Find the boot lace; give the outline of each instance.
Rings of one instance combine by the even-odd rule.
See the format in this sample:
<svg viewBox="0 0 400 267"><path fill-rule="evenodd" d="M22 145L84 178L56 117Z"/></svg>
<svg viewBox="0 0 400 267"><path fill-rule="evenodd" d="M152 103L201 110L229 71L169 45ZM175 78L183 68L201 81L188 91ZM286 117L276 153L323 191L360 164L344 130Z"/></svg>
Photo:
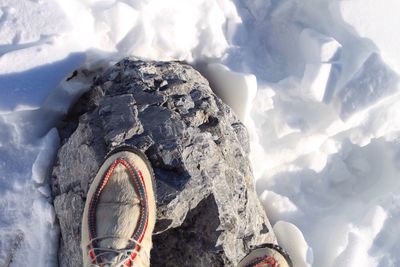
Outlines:
<svg viewBox="0 0 400 267"><path fill-rule="evenodd" d="M136 257L133 261L142 263L138 266L144 266L148 263L145 262L150 258L148 252L141 248L141 243L131 238L128 238L109 235L111 236L106 236L98 237L91 239L87 247L89 255L92 251L95 257L90 259L92 262L87 266L94 267L113 267L132 266L131 254L135 252L137 253ZM112 239L123 240L128 241L130 245L123 249L105 248L96 246L96 243L103 240L107 240L108 239Z"/></svg>

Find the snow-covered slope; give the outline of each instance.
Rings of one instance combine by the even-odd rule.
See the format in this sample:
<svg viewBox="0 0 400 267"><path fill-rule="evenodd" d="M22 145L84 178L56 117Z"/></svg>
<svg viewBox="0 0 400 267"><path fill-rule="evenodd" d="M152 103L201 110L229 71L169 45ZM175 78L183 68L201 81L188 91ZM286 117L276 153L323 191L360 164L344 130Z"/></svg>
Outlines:
<svg viewBox="0 0 400 267"><path fill-rule="evenodd" d="M57 226L49 199L48 174L59 139L54 127L73 101L86 89L85 84L61 83L71 72L84 64L85 68L98 68L105 62L113 62L127 55L156 60L185 60L193 64L209 78L216 92L233 108L248 127L252 142L251 158L254 169L257 190L272 222L280 242L292 255L297 266L398 266L400 262L398 241L400 217L400 183L398 177L400 170L400 109L399 105L400 39L397 29L399 4L397 0L376 1L354 0L128 0L0 0L0 265L23 266L26 261L38 266L56 266Z"/></svg>

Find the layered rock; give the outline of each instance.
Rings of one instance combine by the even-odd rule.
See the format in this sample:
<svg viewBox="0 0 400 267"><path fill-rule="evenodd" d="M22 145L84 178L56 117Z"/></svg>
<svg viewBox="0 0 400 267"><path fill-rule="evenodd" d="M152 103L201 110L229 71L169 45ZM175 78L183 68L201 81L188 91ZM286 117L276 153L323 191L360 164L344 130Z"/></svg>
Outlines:
<svg viewBox="0 0 400 267"><path fill-rule="evenodd" d="M81 266L80 239L81 217L88 188L106 154L113 148L123 144L137 147L147 155L155 171L157 190L157 220L151 262L152 266L235 266L249 251L251 247L268 242L275 242L269 223L253 187L252 174L248 160L249 144L247 131L230 109L211 90L206 79L188 65L176 62L147 62L124 59L95 80L91 89L74 106L60 128L60 133L63 140L58 153L52 176L52 186L55 210L61 227L59 258L60 266Z"/></svg>

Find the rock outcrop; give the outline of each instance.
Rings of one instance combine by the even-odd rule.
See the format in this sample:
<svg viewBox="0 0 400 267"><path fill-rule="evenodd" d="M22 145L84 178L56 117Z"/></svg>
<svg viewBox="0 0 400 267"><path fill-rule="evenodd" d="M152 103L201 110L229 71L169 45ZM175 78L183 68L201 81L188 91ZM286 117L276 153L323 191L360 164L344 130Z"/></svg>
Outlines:
<svg viewBox="0 0 400 267"><path fill-rule="evenodd" d="M62 143L58 153L52 176L52 187L55 209L61 229L59 254L59 266L81 266L80 240L81 218L88 188L106 154L114 147L124 144L137 147L147 155L154 168L157 187L157 220L151 262L152 266L235 266L249 251L252 246L275 241L270 225L254 190L250 165L248 160L249 144L247 131L231 111L211 90L206 79L190 66L179 62L147 62L124 59L95 79L92 87L74 106L60 128Z"/></svg>

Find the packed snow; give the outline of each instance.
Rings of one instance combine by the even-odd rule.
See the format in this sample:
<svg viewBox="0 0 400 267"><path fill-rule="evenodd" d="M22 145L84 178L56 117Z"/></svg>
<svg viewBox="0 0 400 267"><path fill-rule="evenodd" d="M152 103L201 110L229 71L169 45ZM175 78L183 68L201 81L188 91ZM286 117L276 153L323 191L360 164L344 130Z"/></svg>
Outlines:
<svg viewBox="0 0 400 267"><path fill-rule="evenodd" d="M118 0L0 0L0 266L24 266L26 262L38 266L57 266L58 230L48 184L52 163L59 144L59 138L55 126L71 105L86 89L90 80L65 81L79 67L96 71L126 56L157 60L183 60L192 64L208 78L214 90L237 114L248 127L251 140L251 155L256 189L272 223L279 242L292 256L295 266L399 266L400 206L400 109L399 78L400 68L399 1L347 0Z"/></svg>

